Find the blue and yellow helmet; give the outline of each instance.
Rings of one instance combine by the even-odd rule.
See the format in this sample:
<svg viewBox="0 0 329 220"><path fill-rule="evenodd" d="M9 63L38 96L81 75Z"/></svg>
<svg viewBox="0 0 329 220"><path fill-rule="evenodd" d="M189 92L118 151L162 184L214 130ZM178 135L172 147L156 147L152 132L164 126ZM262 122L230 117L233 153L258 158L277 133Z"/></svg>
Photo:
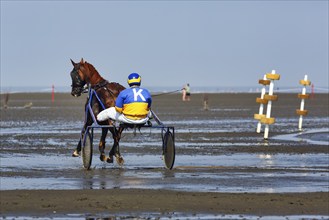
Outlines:
<svg viewBox="0 0 329 220"><path fill-rule="evenodd" d="M141 76L137 73L131 73L128 77L127 83L128 81L129 86L133 86L135 85L140 86L141 84Z"/></svg>

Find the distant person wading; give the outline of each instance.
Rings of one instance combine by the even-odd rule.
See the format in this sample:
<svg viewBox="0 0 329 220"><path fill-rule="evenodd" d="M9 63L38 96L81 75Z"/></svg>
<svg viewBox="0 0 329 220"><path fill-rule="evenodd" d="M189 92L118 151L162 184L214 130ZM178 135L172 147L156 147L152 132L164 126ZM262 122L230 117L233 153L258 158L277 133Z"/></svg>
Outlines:
<svg viewBox="0 0 329 220"><path fill-rule="evenodd" d="M183 88L182 91L183 92L182 99L184 101L190 101L190 97L191 95L190 90L190 86L188 82Z"/></svg>

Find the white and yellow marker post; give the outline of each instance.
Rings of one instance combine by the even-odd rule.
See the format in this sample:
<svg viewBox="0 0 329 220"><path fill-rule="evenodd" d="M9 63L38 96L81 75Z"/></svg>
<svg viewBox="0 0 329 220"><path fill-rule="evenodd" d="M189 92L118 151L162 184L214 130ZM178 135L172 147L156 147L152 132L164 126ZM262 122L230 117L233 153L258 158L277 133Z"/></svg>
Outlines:
<svg viewBox="0 0 329 220"><path fill-rule="evenodd" d="M261 124L260 120L265 117L265 114L263 114L264 109L264 105L268 103L268 101L264 99L265 93L266 95L266 86L270 84L270 80L267 80L266 75L266 73L263 78L259 80L259 84L262 84L263 86L262 90L261 91L261 97L257 97L256 100L256 102L260 104L259 111L259 113L258 114L254 114L254 119L258 120L256 132L259 133L261 132Z"/></svg>
<svg viewBox="0 0 329 220"><path fill-rule="evenodd" d="M273 69L271 73L267 73L266 76L267 79L270 80L269 91L268 95L264 94L264 99L268 101L267 103L267 107L266 116L260 119L260 122L264 124L265 124L264 137L264 139L268 139L269 129L269 125L275 123L275 118L271 118L271 115L272 101L277 101L278 97L277 95L273 95L274 85L274 80L278 80L280 79L280 75L275 73L275 69L274 71Z"/></svg>
<svg viewBox="0 0 329 220"><path fill-rule="evenodd" d="M298 96L301 100L300 109L297 109L296 112L300 117L299 118L299 122L298 127L299 131L302 131L302 126L303 116L306 116L308 114L308 110L305 110L304 107L305 103L305 99L308 99L310 97L309 94L306 94L306 86L310 86L311 84L310 80L308 80L308 76L306 75L305 75L303 80L300 80L299 84L303 85L302 91L301 95L299 92Z"/></svg>

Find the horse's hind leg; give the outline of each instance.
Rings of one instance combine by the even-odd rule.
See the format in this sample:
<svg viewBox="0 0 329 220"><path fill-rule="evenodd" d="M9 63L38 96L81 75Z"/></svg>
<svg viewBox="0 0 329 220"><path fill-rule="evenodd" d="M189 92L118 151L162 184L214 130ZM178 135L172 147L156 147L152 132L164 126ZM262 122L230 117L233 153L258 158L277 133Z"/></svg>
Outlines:
<svg viewBox="0 0 329 220"><path fill-rule="evenodd" d="M121 166L124 164L124 160L120 153L119 148L119 140L117 143L117 152L115 154L116 159L117 163Z"/></svg>
<svg viewBox="0 0 329 220"><path fill-rule="evenodd" d="M117 162L120 166L124 164L124 160L120 153L119 146L119 140L117 141L115 140L113 148L115 149L114 152L115 157Z"/></svg>
<svg viewBox="0 0 329 220"><path fill-rule="evenodd" d="M109 156L108 162L113 163L113 156L117 157L116 158L116 160L119 165L123 165L124 161L124 160L120 153L119 147L119 143L121 136L121 134L123 130L124 129L120 127L118 130L115 127L112 131L111 129L111 132L113 136L114 143L110 151Z"/></svg>
<svg viewBox="0 0 329 220"><path fill-rule="evenodd" d="M101 138L99 143L100 159L102 161L108 160L107 159L107 158L105 154L105 140L108 133L108 128L102 128L102 133Z"/></svg>
<svg viewBox="0 0 329 220"><path fill-rule="evenodd" d="M109 159L108 157L107 162L112 163L113 163L113 156L115 156L116 160L119 165L123 165L124 161L124 160L120 153L119 146L119 142L115 140L112 148L109 154Z"/></svg>

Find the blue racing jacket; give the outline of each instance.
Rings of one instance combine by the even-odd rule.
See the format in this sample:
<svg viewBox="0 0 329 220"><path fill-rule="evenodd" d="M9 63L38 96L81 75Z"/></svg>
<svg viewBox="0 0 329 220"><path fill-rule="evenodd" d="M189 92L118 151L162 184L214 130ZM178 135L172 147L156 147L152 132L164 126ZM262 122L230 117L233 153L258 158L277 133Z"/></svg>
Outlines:
<svg viewBox="0 0 329 220"><path fill-rule="evenodd" d="M151 95L147 89L145 89L137 87L131 87L133 88L128 88L122 91L121 91L116 100L116 104L115 108L119 113L123 113L126 117L134 120L138 120L146 117L148 113L152 103L152 100Z"/></svg>

